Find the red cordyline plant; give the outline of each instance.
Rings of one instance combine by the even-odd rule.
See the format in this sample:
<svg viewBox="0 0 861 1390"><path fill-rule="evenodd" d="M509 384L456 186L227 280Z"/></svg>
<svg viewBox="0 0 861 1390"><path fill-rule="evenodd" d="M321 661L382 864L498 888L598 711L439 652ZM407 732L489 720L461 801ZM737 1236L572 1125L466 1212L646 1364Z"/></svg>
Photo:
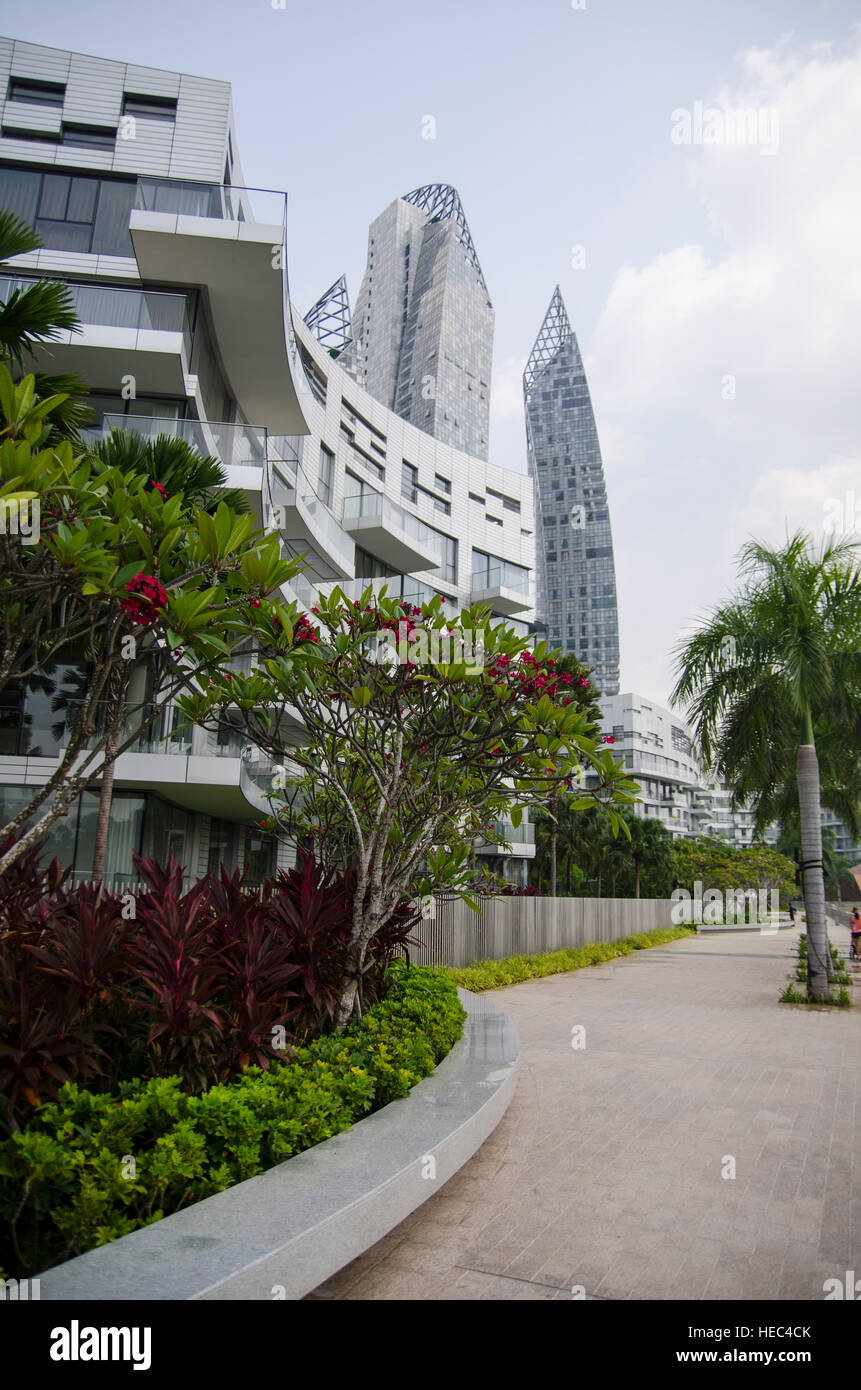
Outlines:
<svg viewBox="0 0 861 1390"><path fill-rule="evenodd" d="M570 681L543 644L534 649L505 625L489 626L489 610L476 607L453 619L443 614L439 598L422 607L395 601L369 587L359 600L349 602L338 588L318 600L313 624L277 625L262 652L260 669L180 702L194 721L215 729L229 706L239 709L255 745L297 769L280 792L273 787L272 808L282 827L300 841L309 835L327 865L355 871L347 964L340 980L334 1026L341 1030L354 1012L371 941L400 903L448 886L468 897L473 843L490 822L509 815L517 826L524 806L545 801L554 788L574 787L582 805L605 800L612 817L614 804L636 800L639 789L590 734L591 724L572 697ZM481 634L484 664L430 658L445 636L473 649ZM393 631L403 638L396 663L378 656ZM291 733L297 709L305 727L299 743ZM583 774L593 774L587 791Z"/></svg>
<svg viewBox="0 0 861 1390"><path fill-rule="evenodd" d="M310 853L300 852L298 866L251 889L238 871L207 875L185 892L181 866L172 859L165 866L135 857L135 869L145 886L137 894L120 897L93 883L67 889L55 864L43 872L31 851L0 877L0 1112L10 1130L19 1127L30 1107L54 1096L62 1082L73 1080L104 1092L139 1075L180 1075L187 1090L196 1091L236 1076L247 1064L267 1068L291 1056L294 1045L332 1026L349 940L355 876L326 873ZM366 998L378 998L391 955L411 944L412 908L405 902L383 925L371 948L364 978Z"/></svg>

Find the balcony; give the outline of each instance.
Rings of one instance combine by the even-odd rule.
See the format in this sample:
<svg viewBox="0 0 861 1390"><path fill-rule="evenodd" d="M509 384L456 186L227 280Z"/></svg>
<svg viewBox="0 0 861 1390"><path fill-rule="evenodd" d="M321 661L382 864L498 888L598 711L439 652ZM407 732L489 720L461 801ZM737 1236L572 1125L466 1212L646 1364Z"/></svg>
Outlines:
<svg viewBox="0 0 861 1390"><path fill-rule="evenodd" d="M527 574L521 579L506 571L501 567L494 567L472 574L471 602L489 605L493 612L505 616L509 616L532 609L533 603L530 579Z"/></svg>
<svg viewBox="0 0 861 1390"><path fill-rule="evenodd" d="M312 585L322 582L353 577L355 568L355 548L346 532L317 495L314 486L306 476L300 461L274 460L269 472L268 523L281 533L286 555L293 557L303 557L309 572L305 582Z"/></svg>
<svg viewBox="0 0 861 1390"><path fill-rule="evenodd" d="M286 279L286 194L271 191L194 183L162 178L139 178L129 228L141 277L161 283L204 284L221 359L230 387L247 415L265 420L274 431L294 435L307 432L296 384L302 370L295 347Z"/></svg>
<svg viewBox="0 0 861 1390"><path fill-rule="evenodd" d="M438 546L430 529L381 492L367 492L361 495L351 495L344 498L343 526L361 546L397 571L408 574L414 571L427 571L439 568L441 563Z"/></svg>
<svg viewBox="0 0 861 1390"><path fill-rule="evenodd" d="M185 396L193 338L188 295L70 283L66 283L81 327L75 330L66 330L34 354L38 367L56 373L76 372L90 380L109 380L116 377L120 360L123 373L134 375L138 392L142 395L164 394ZM1 276L0 281L0 301L5 302L15 290L25 290L39 282L39 278Z"/></svg>
<svg viewBox="0 0 861 1390"><path fill-rule="evenodd" d="M378 595L385 585L387 589L387 599L418 606L430 602L439 593L429 586L419 583L410 576L395 575L388 578L358 578L342 581L339 586L349 602L358 601L367 588L371 588L374 595ZM290 584L296 596L308 610L317 603L319 591L329 595L335 585L329 582L318 585L311 584L302 576L297 576ZM454 620L460 610L458 604L447 595L439 594L443 601L443 614Z"/></svg>
<svg viewBox="0 0 861 1390"><path fill-rule="evenodd" d="M504 819L494 823L493 831L488 832L487 837L476 842L476 853L498 855L506 852L520 858L533 858L535 854L535 828L532 823L524 821L516 827L508 820ZM504 848L506 843L511 847L508 851Z"/></svg>
<svg viewBox="0 0 861 1390"><path fill-rule="evenodd" d="M133 432L149 440L166 435L173 439L180 439L203 455L217 458L226 468L253 469L255 473L249 481L254 483L258 493L262 485L262 470L266 464L268 442L266 430L260 427L234 423L214 422L186 419L164 418L105 413L102 423L102 435L121 430ZM229 480L232 486L241 486L243 481L237 478Z"/></svg>

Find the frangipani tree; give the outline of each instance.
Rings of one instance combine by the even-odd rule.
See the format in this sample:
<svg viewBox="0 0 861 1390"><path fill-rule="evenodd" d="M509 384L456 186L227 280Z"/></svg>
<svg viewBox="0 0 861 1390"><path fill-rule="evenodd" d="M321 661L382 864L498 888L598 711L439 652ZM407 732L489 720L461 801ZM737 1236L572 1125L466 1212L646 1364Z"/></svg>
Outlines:
<svg viewBox="0 0 861 1390"><path fill-rule="evenodd" d="M605 798L613 825L620 825L616 804L635 800L638 790L607 751L588 736L589 716L576 707L543 644L533 650L507 626L488 627L489 609L469 608L454 621L443 614L439 598L420 608L396 602L370 588L352 604L338 587L313 610L314 621L275 622L268 657L257 670L227 683L217 677L205 694L185 697L181 704L193 721L214 726L229 707L240 710L253 742L272 755L286 758L283 790L272 793L275 822L295 838L311 837L326 863L354 866L357 875L348 969L339 1000L335 1026L343 1030L354 1009L369 941L398 903L446 886L469 898L471 844L504 814L519 826L524 807L547 799L554 788L578 785L587 767L597 775L594 789L577 791L576 804L586 806ZM461 651L446 649L446 642L460 642Z"/></svg>
<svg viewBox="0 0 861 1390"><path fill-rule="evenodd" d="M0 364L0 502L39 498L39 533L27 538L7 526L0 531L0 689L40 678L51 663L65 662L87 672L76 709L64 712L66 732L54 771L3 829L5 838L28 827L0 856L2 871L69 809L79 793L94 782L152 724L165 704L181 691L196 688L214 672L227 672L232 653L258 632L261 620L290 622L296 609L281 602L280 586L296 572L299 563L281 560L278 536L263 536L250 515L238 516L222 501L213 513L186 505L182 491L171 495L140 471L125 471L84 453L70 441L43 448L45 403L34 399L32 376L15 385ZM122 737L105 717L105 702L112 685L132 665L140 672L140 698L128 699Z"/></svg>

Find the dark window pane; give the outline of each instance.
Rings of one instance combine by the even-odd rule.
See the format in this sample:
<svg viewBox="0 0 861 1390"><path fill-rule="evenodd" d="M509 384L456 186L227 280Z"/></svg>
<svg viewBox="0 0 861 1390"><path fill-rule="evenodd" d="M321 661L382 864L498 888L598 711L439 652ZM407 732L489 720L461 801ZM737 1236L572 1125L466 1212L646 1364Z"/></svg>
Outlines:
<svg viewBox="0 0 861 1390"><path fill-rule="evenodd" d="M85 148L113 149L117 132L77 126L64 126L61 143L65 145L70 145Z"/></svg>
<svg viewBox="0 0 861 1390"><path fill-rule="evenodd" d="M91 228L89 224L52 221L40 218L36 224L36 230L46 248L64 251L85 252L90 250Z"/></svg>
<svg viewBox="0 0 861 1390"><path fill-rule="evenodd" d="M35 223L41 180L41 176L38 172L10 169L0 169L0 206L31 225Z"/></svg>
<svg viewBox="0 0 861 1390"><path fill-rule="evenodd" d="M60 84L43 83L28 79L10 77L8 99L32 104L62 107L64 102L65 86Z"/></svg>
<svg viewBox="0 0 861 1390"><path fill-rule="evenodd" d="M74 177L72 181L67 213L68 221L92 223L98 189L98 180L94 178Z"/></svg>
<svg viewBox="0 0 861 1390"><path fill-rule="evenodd" d="M92 247L93 253L132 257L134 253L129 232L130 213L135 201L136 186L134 182L103 180L100 188Z"/></svg>
<svg viewBox="0 0 861 1390"><path fill-rule="evenodd" d="M47 174L44 178L41 198L39 208L39 214L41 218L61 220L65 219L71 181L70 177L51 174Z"/></svg>

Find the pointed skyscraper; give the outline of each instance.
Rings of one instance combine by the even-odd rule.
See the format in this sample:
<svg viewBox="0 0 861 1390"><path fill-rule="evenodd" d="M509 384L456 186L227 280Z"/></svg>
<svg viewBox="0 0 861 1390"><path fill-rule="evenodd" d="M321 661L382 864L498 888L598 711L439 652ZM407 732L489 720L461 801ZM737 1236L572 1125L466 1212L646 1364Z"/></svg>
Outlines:
<svg viewBox="0 0 861 1390"><path fill-rule="evenodd" d="M406 420L436 438L481 459L487 459L494 312L457 189L435 183L418 188L391 203L369 228L367 267L357 299L353 322L355 371L358 379L373 396Z"/></svg>
<svg viewBox="0 0 861 1390"><path fill-rule="evenodd" d="M534 481L538 527L538 612L547 625L549 646L570 651L594 671L595 684L602 695L619 693L619 646L617 600L612 539L601 454L590 395L578 344L557 285L526 367L523 378L529 471Z"/></svg>

